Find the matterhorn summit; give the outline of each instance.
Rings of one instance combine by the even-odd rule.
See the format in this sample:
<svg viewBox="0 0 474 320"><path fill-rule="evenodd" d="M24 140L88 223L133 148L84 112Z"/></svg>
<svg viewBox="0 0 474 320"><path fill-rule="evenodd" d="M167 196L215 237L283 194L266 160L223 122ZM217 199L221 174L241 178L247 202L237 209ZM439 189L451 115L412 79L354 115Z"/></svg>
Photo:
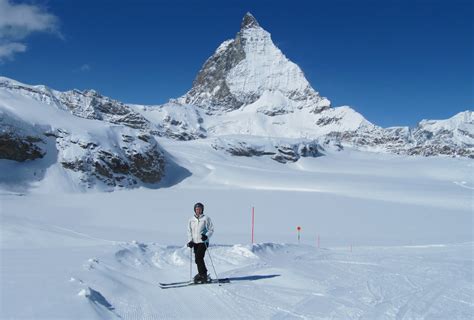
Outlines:
<svg viewBox="0 0 474 320"><path fill-rule="evenodd" d="M206 110L206 114L220 114L238 109L257 102L262 99L258 104L265 105L268 100L272 102L270 113L290 113L296 109L311 108L316 112L329 108L330 104L329 100L320 96L311 86L306 79L301 69L295 64L287 59L283 53L277 48L271 39L270 33L263 29L252 14L246 13L242 21L240 30L234 39L224 41L204 64L194 81L191 90L177 100L183 104L191 104Z"/></svg>

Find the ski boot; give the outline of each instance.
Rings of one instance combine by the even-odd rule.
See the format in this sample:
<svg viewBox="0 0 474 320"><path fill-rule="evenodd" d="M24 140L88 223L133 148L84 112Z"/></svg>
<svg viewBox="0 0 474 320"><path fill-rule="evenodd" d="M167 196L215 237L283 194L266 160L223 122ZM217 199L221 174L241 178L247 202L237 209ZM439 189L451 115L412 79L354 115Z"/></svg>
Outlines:
<svg viewBox="0 0 474 320"><path fill-rule="evenodd" d="M212 281L208 275L203 275L197 274L194 278L194 283L197 284L202 284L207 283Z"/></svg>

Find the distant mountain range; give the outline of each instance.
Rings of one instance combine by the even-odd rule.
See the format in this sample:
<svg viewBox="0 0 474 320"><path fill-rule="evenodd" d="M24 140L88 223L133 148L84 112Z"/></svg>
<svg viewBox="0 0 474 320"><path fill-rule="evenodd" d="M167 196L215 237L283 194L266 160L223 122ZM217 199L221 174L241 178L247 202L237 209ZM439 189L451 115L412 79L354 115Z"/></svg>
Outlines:
<svg viewBox="0 0 474 320"><path fill-rule="evenodd" d="M386 152L404 155L474 157L474 124L472 111L461 112L446 120L423 120L415 128L401 127L382 128L371 123L349 106L332 107L330 101L313 89L298 66L287 59L272 41L269 33L263 29L251 14L247 13L235 38L223 42L206 62L196 77L191 88L186 94L163 105L130 105L104 96L93 90L60 92L41 85L26 85L11 79L0 77L0 158L19 164L11 167L19 174L4 175L3 179L14 179L27 174L21 164L42 160L35 173L36 179L41 179L52 163L58 164L74 183L87 188L103 185L108 189L158 183L165 176L166 164L171 161L157 141L161 138L184 140L208 139L210 149L236 156L267 156L281 163L297 161L301 157L322 155L327 148L341 149L349 147L371 152Z"/></svg>

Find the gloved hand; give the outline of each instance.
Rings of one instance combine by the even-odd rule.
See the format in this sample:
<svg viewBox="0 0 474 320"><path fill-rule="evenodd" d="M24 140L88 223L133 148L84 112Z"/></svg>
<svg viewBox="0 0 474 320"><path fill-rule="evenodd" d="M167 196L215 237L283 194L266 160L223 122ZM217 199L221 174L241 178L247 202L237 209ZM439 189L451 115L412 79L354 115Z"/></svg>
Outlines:
<svg viewBox="0 0 474 320"><path fill-rule="evenodd" d="M194 247L195 243L192 241L191 241L187 243L187 247L192 248Z"/></svg>
<svg viewBox="0 0 474 320"><path fill-rule="evenodd" d="M204 234L202 234L201 239L203 241L205 241L209 238Z"/></svg>

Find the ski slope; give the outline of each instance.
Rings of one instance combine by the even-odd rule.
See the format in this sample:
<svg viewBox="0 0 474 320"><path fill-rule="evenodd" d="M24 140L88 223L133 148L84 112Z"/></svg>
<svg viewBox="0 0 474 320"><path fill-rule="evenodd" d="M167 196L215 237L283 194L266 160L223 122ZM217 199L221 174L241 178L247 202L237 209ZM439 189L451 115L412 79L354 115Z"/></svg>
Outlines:
<svg viewBox="0 0 474 320"><path fill-rule="evenodd" d="M34 182L28 191L19 193L3 188L1 194L1 252L1 319L261 319L471 319L474 313L473 270L473 190L472 159L405 157L346 150L315 158L302 158L293 164L280 164L268 158L234 157L212 148L209 139L176 143L164 139L160 142L177 164L191 173L178 183L155 189L142 188L106 193L65 193L50 186L66 184L59 174L46 172L43 180ZM197 286L163 290L157 283L188 280L191 275L185 225L197 200L205 204L205 211L213 220L216 230L210 251L218 276L231 278L231 284ZM255 244L250 244L251 207L255 208ZM205 260L212 277L216 277L208 254ZM297 242L296 226L302 226L301 243Z"/></svg>

